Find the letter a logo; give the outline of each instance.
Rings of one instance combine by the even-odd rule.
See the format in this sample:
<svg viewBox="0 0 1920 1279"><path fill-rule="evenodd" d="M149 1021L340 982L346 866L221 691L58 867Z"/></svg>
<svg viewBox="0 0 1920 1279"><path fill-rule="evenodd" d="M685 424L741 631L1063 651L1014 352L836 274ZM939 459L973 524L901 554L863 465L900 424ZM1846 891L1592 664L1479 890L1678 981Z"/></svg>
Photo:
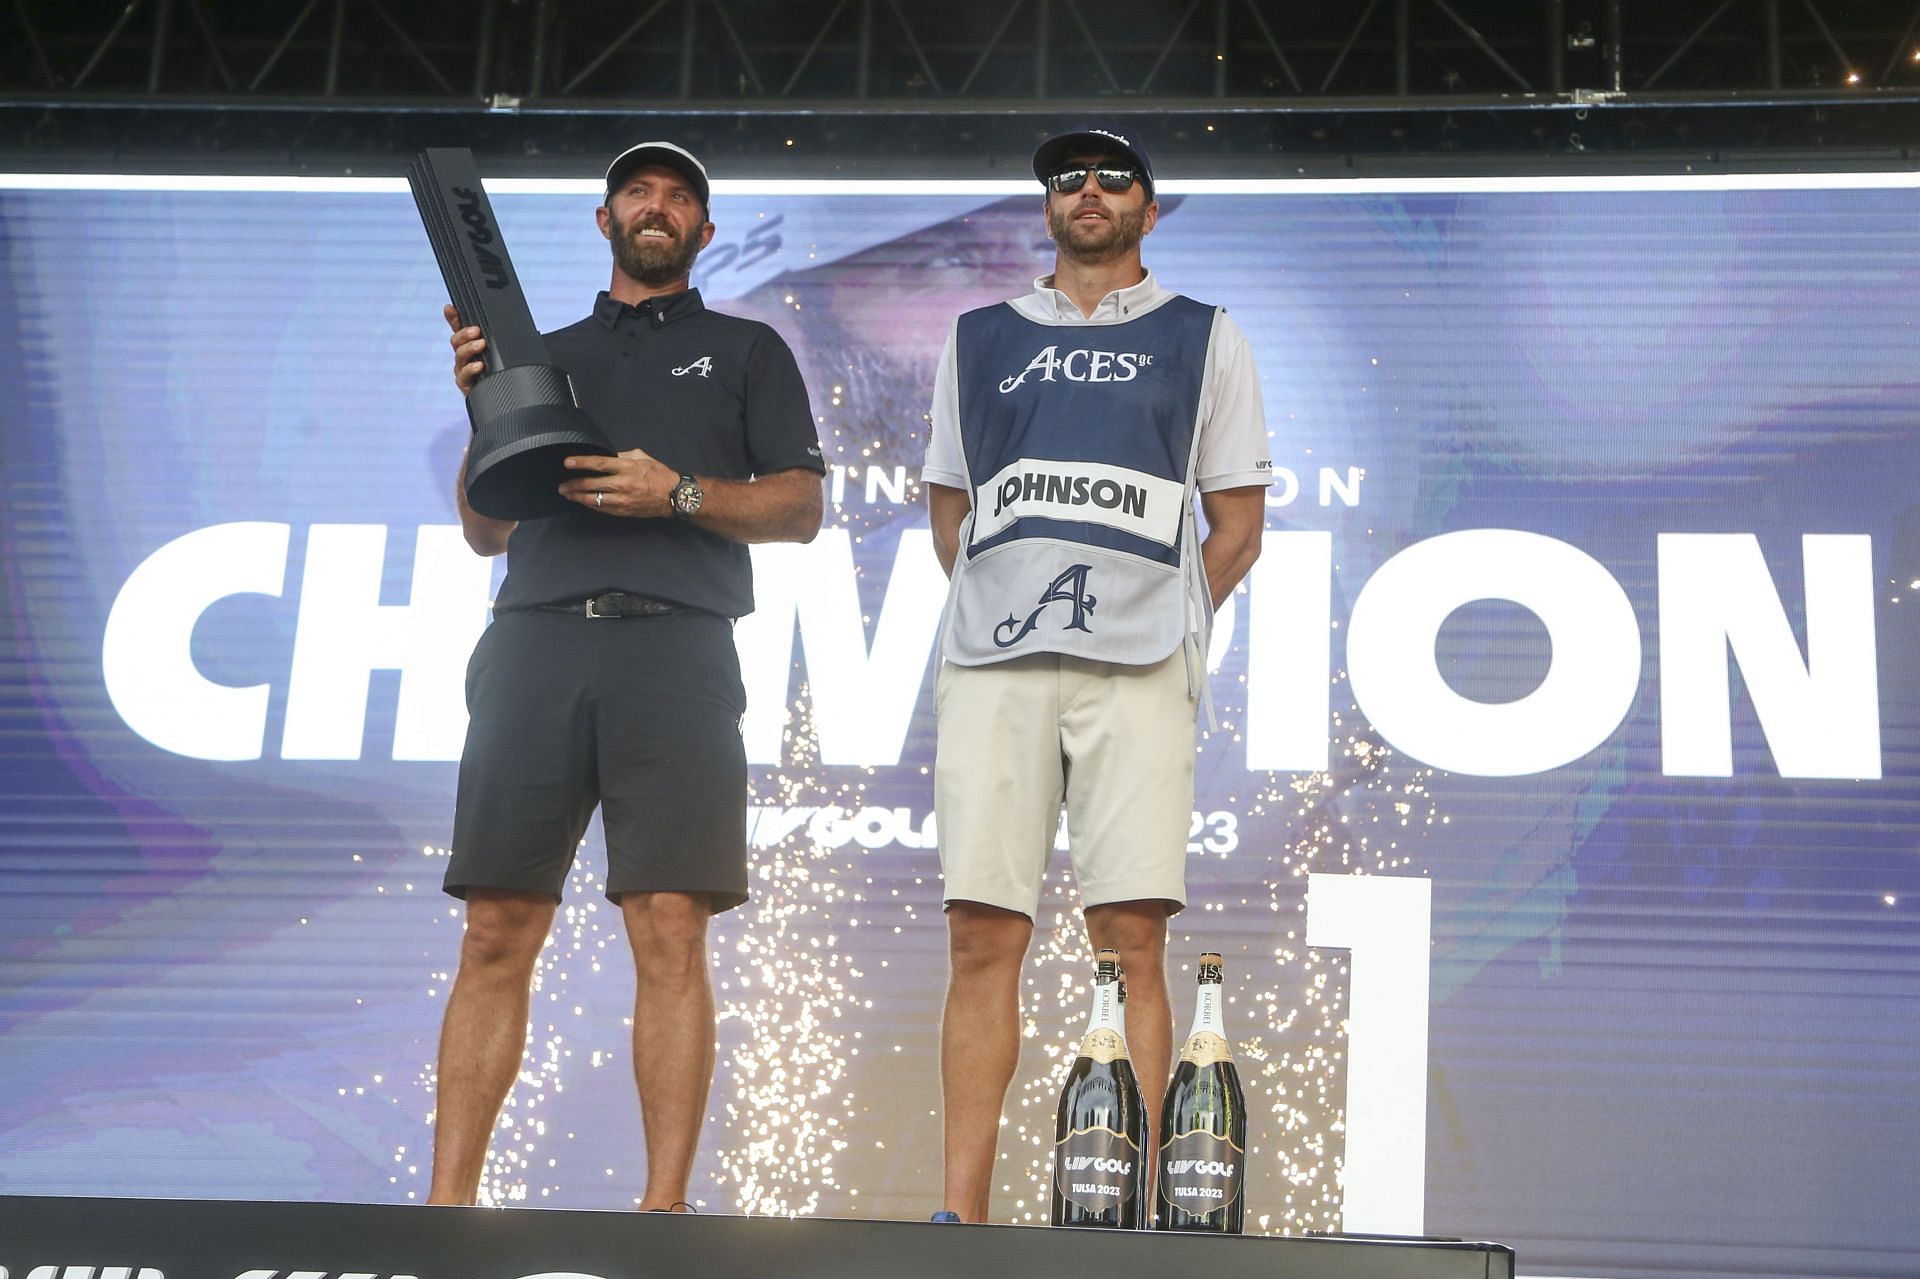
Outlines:
<svg viewBox="0 0 1920 1279"><path fill-rule="evenodd" d="M712 356L703 356L685 366L673 368L672 376L680 377L692 374L697 374L703 378L709 377L712 370Z"/></svg>
<svg viewBox="0 0 1920 1279"><path fill-rule="evenodd" d="M1072 605L1071 617L1062 628L1091 633L1086 620L1095 608L1098 599L1087 592L1087 578L1091 567L1086 564L1075 564L1057 576L1039 599L1037 604L1023 624L1012 614L995 628L994 639L996 646L1006 648L1018 643L1035 629L1040 615L1050 603L1064 602Z"/></svg>

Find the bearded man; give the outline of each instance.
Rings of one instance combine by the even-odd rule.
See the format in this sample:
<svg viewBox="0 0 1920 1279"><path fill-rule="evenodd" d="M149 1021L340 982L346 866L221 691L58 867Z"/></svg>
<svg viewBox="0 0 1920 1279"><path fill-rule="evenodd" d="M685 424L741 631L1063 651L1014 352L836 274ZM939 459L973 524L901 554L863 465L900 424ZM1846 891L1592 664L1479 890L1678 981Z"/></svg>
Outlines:
<svg viewBox="0 0 1920 1279"><path fill-rule="evenodd" d="M1127 1031L1152 1134L1170 1063L1171 1027L1165 969L1167 918L1186 904L1184 865L1193 792L1195 711L1203 695L1211 617L1257 558L1271 468L1259 385L1246 338L1224 311L1169 292L1142 266L1142 243L1159 216L1146 150L1120 128L1097 125L1049 138L1034 155L1056 267L1025 296L959 316L936 376L925 478L936 553L950 578L937 689L936 805L950 947L950 976L941 1031L945 1201L935 1220L986 1220L1003 1102L1019 1056L1019 980L1064 799L1071 854L1091 946L1119 950L1130 994ZM1197 491L1207 530L1201 538L1192 506Z"/></svg>
<svg viewBox="0 0 1920 1279"><path fill-rule="evenodd" d="M613 253L612 279L588 317L545 337L551 359L569 374L579 403L620 453L567 458L567 513L517 524L477 515L455 487L465 539L479 555L508 554L508 571L467 673L470 728L461 762L447 892L466 901L466 931L441 1033L431 1203L473 1203L499 1110L520 1067L527 1029L530 981L577 847L595 806L602 808L609 862L605 891L622 913L637 974L632 1046L648 1158L642 1209L683 1209L713 1068L715 1029L707 940L708 919L747 900L746 763L738 725L746 707L731 623L753 607L749 542L812 540L821 523L823 463L807 394L790 349L770 326L708 311L688 278L696 256L713 238L706 170L693 155L668 142L632 146L610 164L597 222ZM457 385L464 395L484 373L485 336L447 307Z"/></svg>

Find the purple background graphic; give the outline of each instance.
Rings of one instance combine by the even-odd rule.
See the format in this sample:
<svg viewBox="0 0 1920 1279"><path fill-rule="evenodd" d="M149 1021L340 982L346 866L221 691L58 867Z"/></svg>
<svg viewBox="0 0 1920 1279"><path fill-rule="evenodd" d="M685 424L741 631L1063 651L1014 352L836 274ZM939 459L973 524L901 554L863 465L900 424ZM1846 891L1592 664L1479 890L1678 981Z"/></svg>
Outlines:
<svg viewBox="0 0 1920 1279"><path fill-rule="evenodd" d="M1259 361L1276 463L1300 476L1299 498L1269 510L1269 529L1333 538L1332 767L1319 775L1250 770L1244 745L1250 625L1244 596L1212 687L1222 723L1202 741L1197 811L1232 815L1232 846L1192 856L1193 907L1173 922L1177 1017L1200 948L1226 952L1232 1029L1252 1104L1249 1229L1337 1226L1345 963L1300 941L1306 871L1426 875L1434 900L1426 1223L1430 1230L1513 1242L1528 1274L1910 1275L1920 1254L1911 1198L1920 1128L1920 869L1920 523L1912 433L1920 405L1920 238L1908 189L1666 191L1621 189L1170 196L1146 257L1168 286L1232 310ZM424 1193L434 1046L460 924L439 886L455 767L391 759L398 674L374 672L359 759L304 762L279 755L305 555L315 524L387 525L382 602L406 603L416 526L455 522L448 488L466 427L448 378L439 280L405 192L0 191L0 802L0 1192L402 1201ZM937 1023L945 950L933 849L810 832L806 823L755 851L755 902L714 926L722 1052L696 1191L709 1210L923 1216L938 1204ZM923 507L866 492L866 468L918 475L934 361L955 313L1020 292L1051 260L1035 198L722 194L697 280L713 305L774 322L802 359L831 464L849 469L829 526L847 529L869 644ZM1344 619L1367 579L1396 552L1447 531L1520 529L1568 541L1607 566L1640 619L1644 676L1624 724L1569 766L1513 779L1446 774L1400 753L1357 712L1344 673ZM1802 536L1872 537L1883 777L1859 782L1782 778L1736 674L1732 778L1665 777L1661 768L1655 537L1661 533L1753 533L1803 646ZM616 1209L633 1203L643 1165L626 1053L631 973L600 889L595 827L540 974L533 1039L487 1178L494 1199ZM271 686L262 758L223 764L168 754L127 727L106 692L100 651L107 615L128 576L161 546L197 529L241 520L291 526L284 593L224 598L195 627L193 661L214 682ZM1050 877L1026 1004L1028 1049L1010 1102L1003 1217L1040 1214L1055 1079L1083 1018L1084 955L1062 858ZM931 660L896 764L821 763L805 645L795 642L789 748L753 773L757 808L897 809L917 832L931 807ZM583 315L608 271L587 195L503 193L494 200L543 328ZM1521 607L1487 601L1458 611L1439 633L1441 670L1463 696L1509 702L1532 691L1553 661L1546 629ZM1364 469L1358 503L1318 503L1320 467Z"/></svg>

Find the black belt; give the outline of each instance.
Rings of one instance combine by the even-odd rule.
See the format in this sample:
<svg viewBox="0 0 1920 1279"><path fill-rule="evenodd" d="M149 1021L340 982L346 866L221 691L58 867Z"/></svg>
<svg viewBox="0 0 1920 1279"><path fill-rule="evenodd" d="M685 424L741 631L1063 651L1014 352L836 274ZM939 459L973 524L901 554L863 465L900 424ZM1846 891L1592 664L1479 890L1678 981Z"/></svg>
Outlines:
<svg viewBox="0 0 1920 1279"><path fill-rule="evenodd" d="M529 607L534 610L563 613L590 618L654 617L692 611L683 606L641 595L622 592L607 592L581 600L538 604Z"/></svg>

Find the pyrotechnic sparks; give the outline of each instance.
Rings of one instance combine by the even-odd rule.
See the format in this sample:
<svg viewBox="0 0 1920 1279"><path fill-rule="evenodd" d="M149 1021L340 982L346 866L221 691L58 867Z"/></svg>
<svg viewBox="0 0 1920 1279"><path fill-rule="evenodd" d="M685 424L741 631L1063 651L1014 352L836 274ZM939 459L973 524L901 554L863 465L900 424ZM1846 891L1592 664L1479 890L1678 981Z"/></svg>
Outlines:
<svg viewBox="0 0 1920 1279"><path fill-rule="evenodd" d="M898 1037L881 1033L903 1010L876 1006L879 937L942 927L901 894L902 864L931 875L933 850L863 846L848 830L867 802L868 771L820 767L803 687L787 731L788 766L758 779L750 799L762 812L814 812L811 820L756 826L752 902L715 920L711 941L719 1029L717 1071L694 1201L702 1207L766 1215L863 1215L937 1195L937 1163L919 1158L923 1187L873 1184L872 1168L900 1168L900 1145L938 1151L937 1112L925 1114L925 1132L874 1131L867 1097L899 1086ZM1228 1014L1250 1110L1250 1230L1278 1234L1339 1227L1345 1083L1346 954L1305 947L1305 879L1311 872L1410 873L1409 843L1443 822L1428 786L1434 770L1411 765L1361 727L1351 705L1335 716L1334 769L1322 773L1258 775L1217 814L1200 814L1190 855L1197 890L1192 908L1172 922L1170 949L1177 1035L1192 959L1203 946L1227 952ZM644 1175L636 1132L628 1159L610 1159L559 1099L590 1070L629 1068L631 1020L591 1016L591 991L630 975L623 936L591 866L577 865L534 980L532 1030L518 1080L500 1119L482 1188L484 1203L604 1202L610 1179L633 1197ZM1065 857L1056 856L1037 917L1037 940L1023 984L1023 1059L1004 1122L995 1215L1010 1222L1045 1222L1055 1102L1082 1029L1092 960ZM392 1182L410 1198L425 1196L419 1137L395 1148ZM938 1006L941 973L928 970L890 994ZM1237 737L1230 707L1198 760L1203 769ZM431 972L428 997L443 999L450 971ZM417 1092L433 1093L433 1066L420 1064ZM932 1075L931 1043L907 1071ZM458 926L460 909L451 905L435 918Z"/></svg>
<svg viewBox="0 0 1920 1279"><path fill-rule="evenodd" d="M857 1202L858 1187L844 1184L836 1159L850 1144L855 1106L847 1012L873 1006L851 990L863 975L846 953L860 926L864 893L845 884L847 868L833 849L807 839L804 831L757 856L752 900L718 922L715 937L717 1016L723 1036L734 1032L715 1077L722 1133L717 1157L735 1209L748 1214L799 1215L819 1211L824 1193L837 1208L842 1194ZM808 725L799 717L789 732L788 768L772 777L774 796L781 804L828 803L855 809L863 784L848 784L822 796L814 775L818 747Z"/></svg>
<svg viewBox="0 0 1920 1279"><path fill-rule="evenodd" d="M1344 1130L1346 963L1344 952L1319 952L1303 945L1306 877L1315 872L1404 873L1412 860L1403 845L1440 819L1427 785L1435 770L1409 765L1354 723L1357 711L1337 718L1336 770L1259 777L1243 811L1250 817L1284 817L1289 837L1269 859L1258 846L1211 850L1197 838L1189 856L1230 862L1234 873L1207 875L1209 900L1197 901L1170 926L1171 974L1191 977L1193 960L1204 946L1227 952L1228 1017L1249 1108L1250 1198L1261 1209L1248 1215L1248 1230L1281 1235L1339 1228L1341 1203L1338 1181ZM1037 921L1037 940L1024 985L1023 1034L1043 1063L1015 1081L1003 1130L997 1216L1012 1223L1046 1223L1056 1101L1082 1032L1092 960L1071 878L1050 872ZM1172 979L1177 1042L1187 1009L1180 1000L1187 983ZM1232 741L1235 726L1224 718L1214 740ZM1249 926L1262 916L1274 931L1263 936ZM1245 933L1247 940L1235 948L1221 933ZM1256 893L1268 909L1257 913Z"/></svg>
<svg viewBox="0 0 1920 1279"><path fill-rule="evenodd" d="M717 1014L716 1075L692 1197L699 1206L753 1214L924 1215L938 1206L940 1145L934 1025L945 979L931 798L932 726L921 705L892 771L821 763L805 685L792 691L780 769L755 771L751 788L752 901L714 921L711 938ZM1349 702L1333 718L1333 767L1317 774L1244 773L1245 640L1227 644L1216 727L1202 731L1195 756L1203 802L1188 844L1192 907L1172 922L1169 951L1176 1034L1184 1027L1192 962L1203 947L1227 955L1227 1013L1250 1109L1247 1230L1286 1234L1340 1225L1347 1005L1346 953L1305 947L1306 876L1314 872L1418 874L1409 846L1444 821L1427 787L1433 771L1413 766L1368 731ZM862 626L877 655L895 534L926 527L917 472L928 428L926 398L944 325L912 336L865 326L877 313L867 264L852 258L734 300L776 321L812 316L796 352L806 372L824 454L829 523L851 544ZM575 870L553 944L542 954L528 1049L487 1170L489 1201L606 1204L610 1181L635 1193L644 1174L637 1131L627 1138L568 1130L585 1122L554 1101L591 1069L629 1068L628 1025L575 1014L567 998L632 975L618 926L590 871ZM1045 1221L1057 1093L1082 1031L1092 959L1066 857L1056 855L1036 917L1036 941L1022 985L1022 1063L1007 1101L994 1206L1003 1221ZM1005 248L1014 258L1035 251L1022 210L1005 212ZM1223 610L1222 634L1246 634L1246 608ZM919 299L918 280L896 282L900 300ZM431 1065L417 1079L431 1094Z"/></svg>

